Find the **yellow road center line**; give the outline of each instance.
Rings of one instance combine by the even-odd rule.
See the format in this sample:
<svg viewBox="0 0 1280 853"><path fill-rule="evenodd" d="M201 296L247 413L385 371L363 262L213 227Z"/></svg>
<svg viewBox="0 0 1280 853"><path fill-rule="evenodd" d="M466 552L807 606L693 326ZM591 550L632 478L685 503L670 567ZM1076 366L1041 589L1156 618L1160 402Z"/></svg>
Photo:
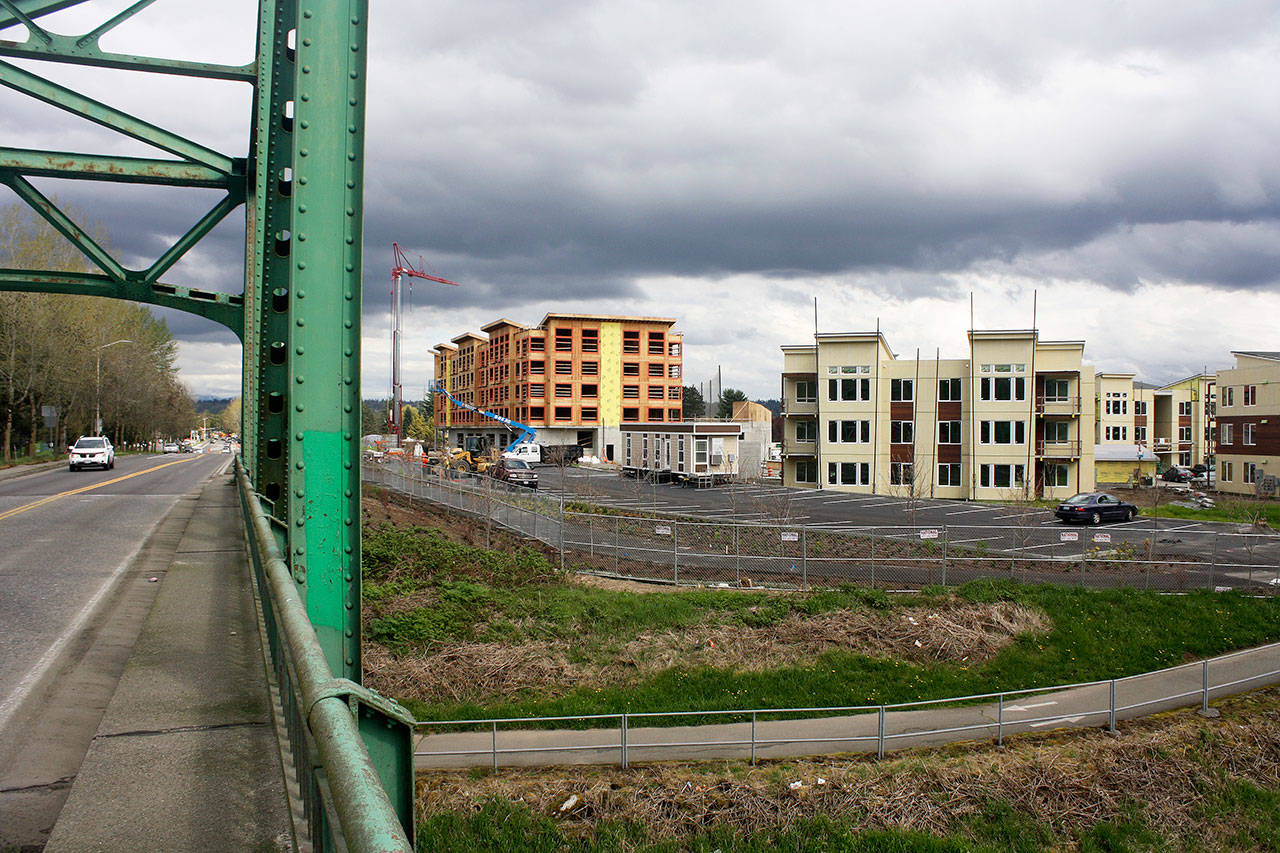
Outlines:
<svg viewBox="0 0 1280 853"><path fill-rule="evenodd" d="M21 513L47 504L61 498L86 492L175 465L193 460L184 459L164 463L150 468L91 485L50 495L37 501L0 513L0 521Z"/></svg>

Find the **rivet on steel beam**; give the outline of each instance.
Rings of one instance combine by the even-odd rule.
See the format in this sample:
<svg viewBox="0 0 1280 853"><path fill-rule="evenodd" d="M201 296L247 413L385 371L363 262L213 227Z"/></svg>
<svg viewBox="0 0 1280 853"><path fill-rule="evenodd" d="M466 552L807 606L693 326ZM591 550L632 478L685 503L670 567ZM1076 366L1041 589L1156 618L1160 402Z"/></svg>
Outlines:
<svg viewBox="0 0 1280 853"><path fill-rule="evenodd" d="M296 293L297 299L301 300L305 298L306 292L302 289L298 289Z"/></svg>
<svg viewBox="0 0 1280 853"><path fill-rule="evenodd" d="M296 490L295 492L295 496L300 499L304 497L304 492L301 490Z"/></svg>
<svg viewBox="0 0 1280 853"><path fill-rule="evenodd" d="M305 320L302 318L298 318L296 321L296 325L300 327L305 326Z"/></svg>
<svg viewBox="0 0 1280 853"><path fill-rule="evenodd" d="M295 467L298 471L303 469L303 463L300 459L299 461L295 462Z"/></svg>
<svg viewBox="0 0 1280 853"><path fill-rule="evenodd" d="M309 74L310 72L310 66L308 65L303 65L301 69L303 74Z"/></svg>
<svg viewBox="0 0 1280 853"><path fill-rule="evenodd" d="M308 156L309 150L305 148L299 150L299 156L304 157Z"/></svg>
<svg viewBox="0 0 1280 853"><path fill-rule="evenodd" d="M299 375L299 376L295 377L295 380L296 384L303 384L305 380L303 376Z"/></svg>
<svg viewBox="0 0 1280 853"><path fill-rule="evenodd" d="M300 346L295 349L296 354L300 356L304 354L304 348Z"/></svg>
<svg viewBox="0 0 1280 853"><path fill-rule="evenodd" d="M305 120L304 120L300 122L300 124L301 128L305 129L309 128L309 121Z"/></svg>
<svg viewBox="0 0 1280 853"><path fill-rule="evenodd" d="M353 637L353 632L350 628L345 631L345 636L349 638ZM350 579L348 576L348 580Z"/></svg>
<svg viewBox="0 0 1280 853"><path fill-rule="evenodd" d="M306 263L304 262L298 262L297 266L299 270L305 270L306 268Z"/></svg>
<svg viewBox="0 0 1280 853"><path fill-rule="evenodd" d="M344 468L350 470L352 467L352 463L349 461L345 461L344 464Z"/></svg>
<svg viewBox="0 0 1280 853"><path fill-rule="evenodd" d="M295 521L295 526L300 527L304 526L304 519L300 518Z"/></svg>
<svg viewBox="0 0 1280 853"><path fill-rule="evenodd" d="M295 439L300 442L304 440L304 433L298 431L295 435Z"/></svg>
<svg viewBox="0 0 1280 853"><path fill-rule="evenodd" d="M300 413L304 411L304 405L302 404L297 404L295 407L295 411Z"/></svg>
<svg viewBox="0 0 1280 853"><path fill-rule="evenodd" d="M299 206L298 210L301 214L307 212L307 207L305 204ZM304 121L304 125L305 127L305 123Z"/></svg>

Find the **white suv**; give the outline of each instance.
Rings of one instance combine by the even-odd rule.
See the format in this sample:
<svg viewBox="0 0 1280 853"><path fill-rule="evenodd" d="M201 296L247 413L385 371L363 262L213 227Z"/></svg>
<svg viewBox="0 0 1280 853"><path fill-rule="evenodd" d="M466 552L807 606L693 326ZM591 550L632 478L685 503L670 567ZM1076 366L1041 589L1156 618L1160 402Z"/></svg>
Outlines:
<svg viewBox="0 0 1280 853"><path fill-rule="evenodd" d="M75 471L85 467L94 466L100 466L105 470L114 469L114 450L108 438L104 436L81 436L71 448L68 463L69 471Z"/></svg>

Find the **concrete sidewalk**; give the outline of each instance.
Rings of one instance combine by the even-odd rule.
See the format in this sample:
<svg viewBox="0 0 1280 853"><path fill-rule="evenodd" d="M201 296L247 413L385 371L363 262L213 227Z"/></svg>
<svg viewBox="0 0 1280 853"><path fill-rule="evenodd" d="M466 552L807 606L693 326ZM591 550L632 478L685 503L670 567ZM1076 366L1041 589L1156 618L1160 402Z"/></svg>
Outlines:
<svg viewBox="0 0 1280 853"><path fill-rule="evenodd" d="M160 590L45 849L49 851L113 851L122 850L193 851L292 850L292 824L272 715L238 501L232 474L217 474L204 486L169 569L157 574Z"/></svg>

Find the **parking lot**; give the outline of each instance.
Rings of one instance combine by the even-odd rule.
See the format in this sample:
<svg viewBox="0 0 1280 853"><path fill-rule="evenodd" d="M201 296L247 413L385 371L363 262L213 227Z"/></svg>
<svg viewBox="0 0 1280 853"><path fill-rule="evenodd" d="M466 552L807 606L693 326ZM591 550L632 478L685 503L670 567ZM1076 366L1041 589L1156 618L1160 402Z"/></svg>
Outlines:
<svg viewBox="0 0 1280 853"><path fill-rule="evenodd" d="M735 484L703 489L626 478L609 469L539 467L542 492L588 503L715 521L749 523L781 523L834 531L902 527L901 537L918 538L921 529L947 529L952 544L963 544L969 537L1006 553L1066 560L1073 559L1085 549L1111 550L1124 544L1145 550L1149 541L1155 554L1210 560L1229 567L1228 574L1251 578L1258 567L1273 569L1280 564L1280 537L1264 535L1238 524L1140 516L1132 521L1108 523L1095 527L1068 525L1055 518L1050 507L856 494L827 490L797 489L768 484Z"/></svg>

